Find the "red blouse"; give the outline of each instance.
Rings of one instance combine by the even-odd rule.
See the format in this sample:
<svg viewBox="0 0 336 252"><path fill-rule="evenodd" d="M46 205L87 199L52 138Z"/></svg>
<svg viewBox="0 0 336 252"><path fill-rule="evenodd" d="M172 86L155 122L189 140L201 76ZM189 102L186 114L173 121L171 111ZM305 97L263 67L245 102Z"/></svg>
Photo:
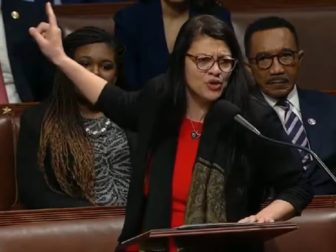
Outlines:
<svg viewBox="0 0 336 252"><path fill-rule="evenodd" d="M172 206L171 227L179 226L184 224L185 211L191 183L192 177L193 168L197 153L199 142L199 138L193 139L191 135L195 129L199 134L202 130L203 124L199 122L195 122L190 120L186 118L183 121L180 130L176 155L172 184ZM175 243L170 242L170 251L176 251Z"/></svg>
<svg viewBox="0 0 336 252"><path fill-rule="evenodd" d="M193 126L200 133L202 128L202 123L196 122L192 122L188 119L184 119L181 126L179 136L174 169L172 185L172 210L171 227L175 227L184 224L184 215L188 197L189 193L189 188L191 183L193 168L197 153L199 141L199 138L194 139L190 136L193 130Z"/></svg>

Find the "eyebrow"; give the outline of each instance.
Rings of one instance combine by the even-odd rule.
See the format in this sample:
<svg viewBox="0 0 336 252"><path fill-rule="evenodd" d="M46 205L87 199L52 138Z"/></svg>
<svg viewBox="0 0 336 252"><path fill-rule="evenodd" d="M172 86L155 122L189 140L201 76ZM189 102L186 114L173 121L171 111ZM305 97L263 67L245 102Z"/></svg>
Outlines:
<svg viewBox="0 0 336 252"><path fill-rule="evenodd" d="M263 51L256 54L257 55L271 55L278 54L282 52L293 52L297 51L297 49L289 48L282 48L279 52L275 53L272 53Z"/></svg>
<svg viewBox="0 0 336 252"><path fill-rule="evenodd" d="M214 56L213 54L201 53L191 53L195 56L205 56L214 57ZM225 57L231 57L232 59L232 55L230 54L222 53L224 54L219 53L221 54L217 54L216 56Z"/></svg>

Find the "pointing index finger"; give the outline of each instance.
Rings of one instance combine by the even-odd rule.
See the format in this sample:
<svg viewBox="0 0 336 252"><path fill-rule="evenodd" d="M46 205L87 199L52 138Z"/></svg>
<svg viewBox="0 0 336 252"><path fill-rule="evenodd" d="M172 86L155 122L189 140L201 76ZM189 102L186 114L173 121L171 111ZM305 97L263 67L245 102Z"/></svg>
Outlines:
<svg viewBox="0 0 336 252"><path fill-rule="evenodd" d="M56 17L54 13L53 9L50 2L47 2L46 7L46 12L48 17L48 21L51 27L57 27L57 22Z"/></svg>

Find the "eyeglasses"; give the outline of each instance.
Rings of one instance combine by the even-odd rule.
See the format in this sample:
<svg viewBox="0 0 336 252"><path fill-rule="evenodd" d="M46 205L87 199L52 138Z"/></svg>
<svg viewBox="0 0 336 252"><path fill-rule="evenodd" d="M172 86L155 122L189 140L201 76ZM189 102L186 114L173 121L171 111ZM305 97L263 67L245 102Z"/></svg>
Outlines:
<svg viewBox="0 0 336 252"><path fill-rule="evenodd" d="M228 56L221 56L216 59L212 56L208 55L197 55L187 54L185 55L191 58L191 59L199 70L206 71L212 68L215 63L216 62L217 62L219 69L223 72L228 72L226 73L233 71L237 62L237 60Z"/></svg>
<svg viewBox="0 0 336 252"><path fill-rule="evenodd" d="M250 61L255 61L255 63L259 69L263 70L267 70L268 69L273 65L274 59L276 57L279 63L284 66L291 66L295 64L296 62L297 57L295 56L300 52L298 51L286 50L286 51L279 52L281 53L271 55L267 54L262 54L258 55L254 58L249 58Z"/></svg>

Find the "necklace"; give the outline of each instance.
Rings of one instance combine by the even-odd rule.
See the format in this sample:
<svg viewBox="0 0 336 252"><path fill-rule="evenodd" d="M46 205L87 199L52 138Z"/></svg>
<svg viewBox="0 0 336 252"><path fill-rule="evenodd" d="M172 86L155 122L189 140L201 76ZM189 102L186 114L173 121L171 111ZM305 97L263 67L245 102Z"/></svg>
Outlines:
<svg viewBox="0 0 336 252"><path fill-rule="evenodd" d="M201 135L201 134L200 130L197 130L194 125L192 121L193 120L189 120L191 124L192 128L192 130L191 135L192 139L198 139Z"/></svg>
<svg viewBox="0 0 336 252"><path fill-rule="evenodd" d="M99 135L105 132L110 125L111 125L111 121L107 118L103 118L103 120L93 120L95 123L86 127L85 126L85 131L88 135L92 135L94 136Z"/></svg>

